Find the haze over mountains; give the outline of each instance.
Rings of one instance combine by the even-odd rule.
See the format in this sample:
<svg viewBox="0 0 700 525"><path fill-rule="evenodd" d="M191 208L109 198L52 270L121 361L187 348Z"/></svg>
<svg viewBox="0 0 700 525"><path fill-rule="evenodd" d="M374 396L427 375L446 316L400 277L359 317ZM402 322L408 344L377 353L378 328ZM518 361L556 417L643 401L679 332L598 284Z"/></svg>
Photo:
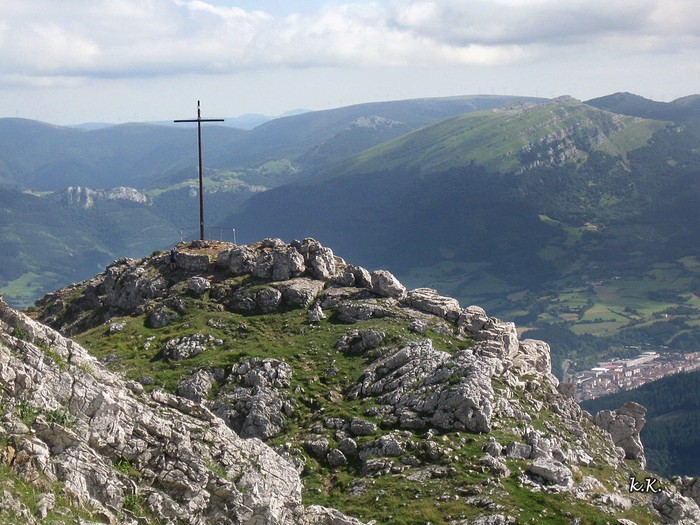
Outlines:
<svg viewBox="0 0 700 525"><path fill-rule="evenodd" d="M388 267L411 286L430 285L467 303L482 304L495 314L515 320L554 343L556 370L566 356L586 366L613 346L648 343L683 350L698 345L700 259L695 238L700 226L697 208L698 180L699 96L688 96L670 103L655 102L624 92L582 103L566 97L550 100L516 97L476 96L366 104L287 117L267 122L249 131L209 125L204 128L206 219L211 237L230 236L234 227L240 243L273 235L289 240L312 235L369 267ZM91 275L119 256L138 256L197 234L196 133L189 127L126 125L90 131L63 128L30 121L7 119L0 121L2 199L2 289L11 303L25 306L50 289ZM123 185L137 190L110 190Z"/></svg>

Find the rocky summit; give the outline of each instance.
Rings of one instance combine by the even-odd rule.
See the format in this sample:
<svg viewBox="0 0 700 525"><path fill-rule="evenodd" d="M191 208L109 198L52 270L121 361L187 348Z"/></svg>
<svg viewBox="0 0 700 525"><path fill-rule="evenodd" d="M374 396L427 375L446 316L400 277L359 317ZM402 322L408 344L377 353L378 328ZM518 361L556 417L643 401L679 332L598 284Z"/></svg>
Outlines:
<svg viewBox="0 0 700 525"><path fill-rule="evenodd" d="M698 480L689 478L665 480L646 470L640 435L646 409L633 403L593 416L582 410L552 373L548 344L519 337L515 326L425 287L408 291L390 272L350 265L313 239L286 243L276 238L245 246L206 241L179 244L174 268L164 252L141 260L119 259L93 278L47 295L25 314L0 303L0 524L71 523L148 524L308 524L325 525L396 524L694 524L700 522Z"/></svg>

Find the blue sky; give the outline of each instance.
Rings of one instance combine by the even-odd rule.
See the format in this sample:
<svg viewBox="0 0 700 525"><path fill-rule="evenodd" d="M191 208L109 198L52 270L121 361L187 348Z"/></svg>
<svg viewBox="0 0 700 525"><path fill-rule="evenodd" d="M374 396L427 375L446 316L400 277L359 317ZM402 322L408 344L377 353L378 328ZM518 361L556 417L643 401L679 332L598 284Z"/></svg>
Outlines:
<svg viewBox="0 0 700 525"><path fill-rule="evenodd" d="M297 108L322 109L369 101L482 93L550 96L569 95L583 100L619 91L630 91L649 98L667 101L700 91L700 24L696 0L407 0L303 1L259 0L26 0L0 3L0 117L25 117L64 125L90 121L119 122L184 118L200 98L207 115L229 117L247 113L280 114Z"/></svg>

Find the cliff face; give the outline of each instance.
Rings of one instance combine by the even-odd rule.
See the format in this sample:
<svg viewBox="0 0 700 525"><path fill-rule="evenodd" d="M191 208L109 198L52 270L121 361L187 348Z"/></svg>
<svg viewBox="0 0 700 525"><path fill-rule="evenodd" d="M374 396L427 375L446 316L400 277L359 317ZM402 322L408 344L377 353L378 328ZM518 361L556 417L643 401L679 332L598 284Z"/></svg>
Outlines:
<svg viewBox="0 0 700 525"><path fill-rule="evenodd" d="M8 490L19 523L78 512L90 513L90 519L132 524L155 518L164 523L361 523L338 512L379 523L595 523L618 518L620 523L697 523L700 510L692 499L694 482L657 480L643 470L644 458L638 436L644 409L633 405L592 418L564 393L552 373L547 344L518 338L515 326L425 288L408 291L389 273L349 265L312 239L290 243L269 239L248 247L201 241L181 246L174 269L165 255L114 262L102 275L46 296L32 313L42 324L1 304L0 311L0 375L4 417L0 431L0 453L9 476L38 486L45 504L28 503ZM77 337L85 346L64 337L46 324ZM57 491L69 499L49 498Z"/></svg>

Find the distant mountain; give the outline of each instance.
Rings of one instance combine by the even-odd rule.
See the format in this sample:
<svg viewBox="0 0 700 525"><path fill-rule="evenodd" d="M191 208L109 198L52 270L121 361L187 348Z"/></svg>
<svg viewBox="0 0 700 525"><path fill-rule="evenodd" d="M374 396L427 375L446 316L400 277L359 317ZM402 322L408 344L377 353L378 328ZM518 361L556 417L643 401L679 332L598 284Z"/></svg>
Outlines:
<svg viewBox="0 0 700 525"><path fill-rule="evenodd" d="M193 136L192 129L182 129L142 124L127 124L92 130L82 130L20 119L0 119L0 183L36 190L62 190L69 186L84 186L101 189L122 185L142 188L150 186L153 180L196 163L196 130ZM205 154L220 145L228 142L243 131L230 128L211 126L206 130Z"/></svg>
<svg viewBox="0 0 700 525"><path fill-rule="evenodd" d="M427 126L366 150L312 178L255 195L243 210L222 222L236 225L242 240L273 235L288 239L312 236L331 243L363 264L388 267L411 285L428 284L467 303L483 304L499 315L513 316L528 327L556 326L570 333L616 336L602 347L646 343L690 350L700 339L695 323L700 317L696 297L700 297L697 234L700 228L700 161L695 152L700 134L691 120L683 124L622 115L565 98L542 104L525 104L462 115ZM556 362L564 358L554 343Z"/></svg>
<svg viewBox="0 0 700 525"><path fill-rule="evenodd" d="M586 104L615 113L626 115L659 120L668 120L681 121L700 116L700 96L693 95L675 100L669 103L655 101L630 93L622 92L593 99L586 101Z"/></svg>
<svg viewBox="0 0 700 525"><path fill-rule="evenodd" d="M38 297L38 292L78 279L116 257L142 255L152 246L164 247L179 239L179 229L193 237L198 230L197 164L196 131L193 126L159 126L148 124L128 124L90 129L77 129L21 119L0 119L0 190L8 199L0 242L12 242L23 255L12 264L0 268L0 285L13 305L24 305ZM241 207L250 196L290 181L301 179L360 151L406 132L457 114L525 99L494 97L459 97L364 104L333 110L301 113L273 120L250 131L209 124L204 131L203 150L205 169L207 227L220 223L230 233L235 224L225 222L225 217ZM127 186L143 192L147 201L137 203L99 198L90 210L80 206L80 199L119 186ZM64 253L83 254L65 265L57 263ZM65 196L68 187L80 188L77 202ZM76 250L68 249L74 239L86 238L85 246L76 240ZM35 235L16 235L30 226ZM17 274L17 268L26 268L26 274ZM94 242L95 250L86 248ZM48 258L43 253L55 254Z"/></svg>
<svg viewBox="0 0 700 525"><path fill-rule="evenodd" d="M0 188L0 287L7 299L17 305L28 306L39 296L65 284L67 279L80 279L102 268L114 259L129 256L140 256L155 247L164 247L178 240L177 230L154 213L151 206L125 195L74 188L60 195L43 196L7 188Z"/></svg>
<svg viewBox="0 0 700 525"><path fill-rule="evenodd" d="M490 266L506 264L490 258L507 249L511 254L510 271L527 272L528 265L518 262L519 245L536 260L535 237L544 249L550 239L565 237L564 230L541 216L581 223L609 211L600 198L634 198L620 179L629 177L631 151L644 147L655 132L664 132L668 123L620 116L568 99L543 104L517 105L503 109L475 112L448 119L371 148L309 180L264 192L250 200L245 211L226 220L239 225L254 237L266 233L288 237L310 234L332 239L361 258L373 253L402 272L417 264L432 264L445 259L472 260L481 253ZM412 253L410 246L420 244L429 253ZM523 220L528 224L527 236L522 233ZM570 200L579 201L573 208Z"/></svg>

